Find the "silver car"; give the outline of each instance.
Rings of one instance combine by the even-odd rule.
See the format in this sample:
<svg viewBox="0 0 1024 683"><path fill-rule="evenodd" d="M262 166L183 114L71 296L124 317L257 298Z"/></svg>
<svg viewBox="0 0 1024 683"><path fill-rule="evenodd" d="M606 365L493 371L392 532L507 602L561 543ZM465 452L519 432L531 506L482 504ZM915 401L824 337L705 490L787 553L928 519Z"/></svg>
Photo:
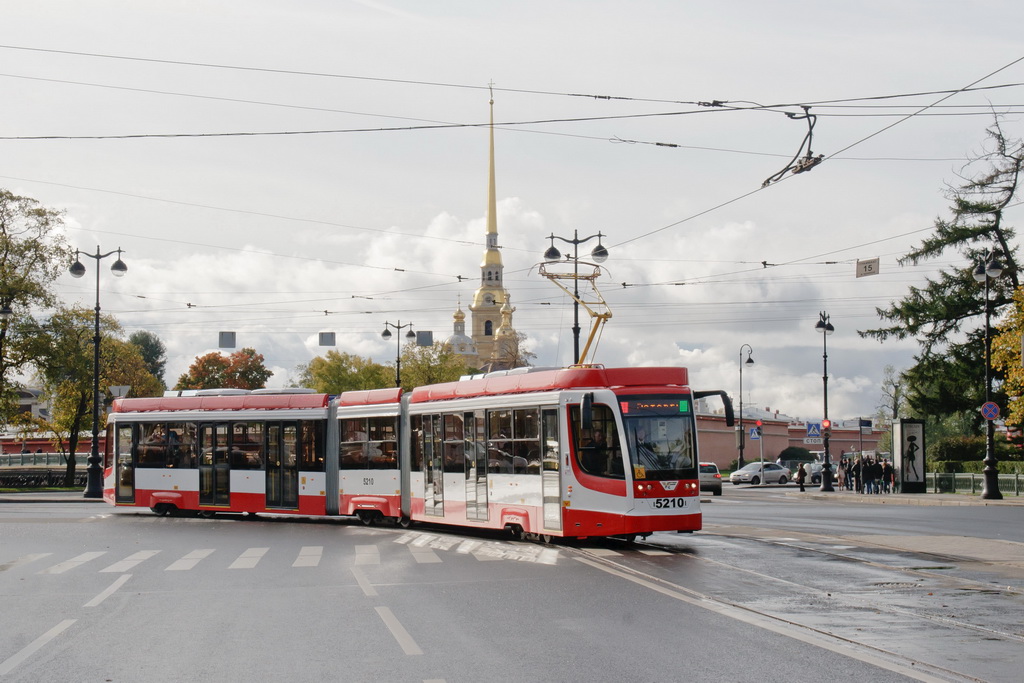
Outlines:
<svg viewBox="0 0 1024 683"><path fill-rule="evenodd" d="M746 483L753 485L758 485L762 483L771 483L783 485L792 479L790 470L777 464L767 462L762 465L759 461L747 465L742 468L731 473L730 478L731 483L735 485Z"/></svg>

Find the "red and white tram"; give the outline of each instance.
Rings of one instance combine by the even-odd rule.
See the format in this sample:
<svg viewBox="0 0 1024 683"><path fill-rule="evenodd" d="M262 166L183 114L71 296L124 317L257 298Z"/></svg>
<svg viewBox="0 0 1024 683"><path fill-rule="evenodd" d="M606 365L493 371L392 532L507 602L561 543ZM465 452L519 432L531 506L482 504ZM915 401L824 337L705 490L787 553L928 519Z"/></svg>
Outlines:
<svg viewBox="0 0 1024 683"><path fill-rule="evenodd" d="M378 519L500 529L531 537L638 536L661 530L695 531L701 528L695 400L706 395L720 395L725 403L727 423L732 424L732 407L724 391L692 392L685 368L630 368L575 367L556 370L525 369L418 388L403 395L400 389L347 392L333 398L323 394L258 391L114 401L108 424L104 496L113 505L149 507L160 515L175 511L273 513L308 515L356 515L368 523Z"/></svg>

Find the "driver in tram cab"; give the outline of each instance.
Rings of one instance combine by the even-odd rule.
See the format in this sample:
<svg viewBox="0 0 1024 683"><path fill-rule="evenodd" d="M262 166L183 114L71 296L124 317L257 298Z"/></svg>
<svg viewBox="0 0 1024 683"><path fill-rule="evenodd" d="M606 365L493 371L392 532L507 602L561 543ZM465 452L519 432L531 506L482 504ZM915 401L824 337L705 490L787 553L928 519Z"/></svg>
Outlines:
<svg viewBox="0 0 1024 683"><path fill-rule="evenodd" d="M586 472L593 474L600 474L605 471L607 464L607 445L603 431L599 429L595 429L590 437L585 440L582 447L581 458L581 464Z"/></svg>

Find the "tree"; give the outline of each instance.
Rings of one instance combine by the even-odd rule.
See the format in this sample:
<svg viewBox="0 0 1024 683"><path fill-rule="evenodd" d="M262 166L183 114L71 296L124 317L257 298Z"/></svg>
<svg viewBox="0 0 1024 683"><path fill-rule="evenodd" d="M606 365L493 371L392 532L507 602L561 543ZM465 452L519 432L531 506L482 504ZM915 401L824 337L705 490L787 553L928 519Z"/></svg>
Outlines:
<svg viewBox="0 0 1024 683"><path fill-rule="evenodd" d="M14 387L10 377L29 368L34 357L28 348L35 345L31 342L42 333L39 325L29 317L28 310L48 308L55 303L52 284L70 261L71 251L63 236L63 212L42 207L36 200L15 195L0 188L0 309L13 313L11 320L0 320L0 421L10 415L14 407ZM17 335L12 334L15 329L21 332Z"/></svg>
<svg viewBox="0 0 1024 683"><path fill-rule="evenodd" d="M330 349L324 357L316 357L307 364L299 365L296 369L299 375L298 385L309 388L321 393L338 394L345 391L375 389L393 385L393 370L370 359Z"/></svg>
<svg viewBox="0 0 1024 683"><path fill-rule="evenodd" d="M166 354L166 347L156 334L145 330L139 330L129 335L129 342L138 348L149 372L159 380L161 384L165 384L164 377L167 359Z"/></svg>
<svg viewBox="0 0 1024 683"><path fill-rule="evenodd" d="M536 354L526 348L527 335L522 332L516 332L514 336L505 337L501 342L500 355L493 366L508 369L532 366L532 362L536 359Z"/></svg>
<svg viewBox="0 0 1024 683"><path fill-rule="evenodd" d="M227 356L215 351L197 358L185 373L180 376L175 388L179 390L188 389L234 388L251 389L263 388L273 373L264 366L264 357L251 348L244 348Z"/></svg>
<svg viewBox="0 0 1024 683"><path fill-rule="evenodd" d="M94 360L93 348L94 312L84 308L58 310L42 327L45 336L39 336L35 350L36 379L43 389L50 403L51 410L50 425L55 434L66 436L69 445L65 478L65 485L73 485L80 434L91 422L93 411L93 382ZM158 396L163 390L162 384L147 369L138 348L120 338L123 333L117 321L109 316L101 316L100 369L100 389L113 385L131 385L132 396ZM100 426L105 423L105 402L101 407Z"/></svg>
<svg viewBox="0 0 1024 683"><path fill-rule="evenodd" d="M998 312L1009 303L1011 294L1019 286L1013 228L1004 223L1004 211L1017 197L1024 156L1024 143L1005 137L998 118L987 131L989 150L976 157L964 170L959 187L948 188L947 195L951 202L951 219L936 219L933 234L899 260L900 264L915 264L942 256L952 249L960 253L959 266L944 270L922 288L912 287L904 298L876 312L889 326L859 332L863 336L880 340L915 338L921 347L914 366L905 373L909 405L918 413L929 416L952 416L969 411L975 412L974 429L981 428L977 409L983 400L984 380L983 342L985 301L973 276L974 265L983 260L990 249L997 248L1006 267L1004 276L990 283L993 311Z"/></svg>
<svg viewBox="0 0 1024 683"><path fill-rule="evenodd" d="M462 358L443 342L436 342L430 346L418 346L412 342L403 347L401 355L402 371L402 387L407 390L424 385L458 380L462 376L476 371L466 366Z"/></svg>

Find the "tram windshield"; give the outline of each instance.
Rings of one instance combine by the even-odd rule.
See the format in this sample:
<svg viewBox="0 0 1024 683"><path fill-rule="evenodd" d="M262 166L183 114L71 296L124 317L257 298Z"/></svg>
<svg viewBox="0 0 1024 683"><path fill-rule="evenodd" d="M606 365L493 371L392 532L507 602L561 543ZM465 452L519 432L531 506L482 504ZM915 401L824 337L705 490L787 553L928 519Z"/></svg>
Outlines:
<svg viewBox="0 0 1024 683"><path fill-rule="evenodd" d="M697 460L694 417L692 409L692 400L689 396L670 395L664 396L626 397L620 400L624 422L626 442L634 480L673 480L697 478Z"/></svg>

